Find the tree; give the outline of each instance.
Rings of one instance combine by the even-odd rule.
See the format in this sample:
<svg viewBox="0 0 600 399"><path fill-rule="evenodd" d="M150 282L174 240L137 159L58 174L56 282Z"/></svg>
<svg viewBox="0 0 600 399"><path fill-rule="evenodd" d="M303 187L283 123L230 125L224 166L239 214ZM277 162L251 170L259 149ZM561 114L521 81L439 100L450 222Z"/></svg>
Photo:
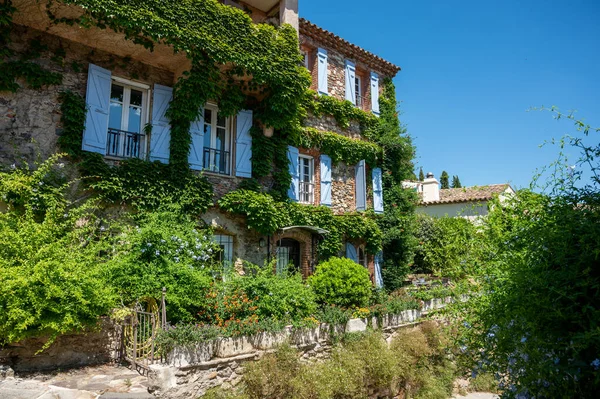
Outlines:
<svg viewBox="0 0 600 399"><path fill-rule="evenodd" d="M441 189L448 189L450 188L449 181L449 176L447 172L445 171L443 171L440 177Z"/></svg>
<svg viewBox="0 0 600 399"><path fill-rule="evenodd" d="M452 188L462 188L462 186L459 177L456 175L454 175L452 181Z"/></svg>
<svg viewBox="0 0 600 399"><path fill-rule="evenodd" d="M576 162L569 162L561 151L561 158L545 170L548 181L541 185L536 181L543 175L538 175L532 184L532 190L522 190L502 204L496 199L481 228L486 237L481 242L490 245L487 258L472 280L478 293L470 296L469 302L459 304L464 312L458 326L464 333L461 349L476 373L482 370L497 375L504 398L555 398L562 397L595 398L600 388L600 292L600 261L598 255L600 244L600 162L594 155L600 153L600 143L588 144L593 138L589 133L600 133L600 129L594 129L570 115L564 115L553 109L557 118L567 118L573 121L580 136L573 135L557 141L562 149L569 145L581 151Z"/></svg>
<svg viewBox="0 0 600 399"><path fill-rule="evenodd" d="M424 173L422 168L421 166L419 173L419 175L418 180L422 182L425 178Z"/></svg>

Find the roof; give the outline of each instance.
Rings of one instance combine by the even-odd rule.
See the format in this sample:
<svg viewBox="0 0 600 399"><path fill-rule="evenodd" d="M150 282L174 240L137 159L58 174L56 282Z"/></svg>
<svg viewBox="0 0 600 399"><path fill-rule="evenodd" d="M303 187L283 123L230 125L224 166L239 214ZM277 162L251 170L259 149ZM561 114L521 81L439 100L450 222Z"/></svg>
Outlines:
<svg viewBox="0 0 600 399"><path fill-rule="evenodd" d="M467 187L463 188L440 189L440 199L436 201L421 202L424 205L430 205L469 202L484 201L491 200L494 196L505 192L508 188L512 189L509 184L494 184L492 185Z"/></svg>
<svg viewBox="0 0 600 399"><path fill-rule="evenodd" d="M400 67L358 46L351 43L335 34L320 27L301 17L299 23L300 29L300 33L313 39L318 42L323 43L324 47L341 52L345 55L370 66L376 70L392 77L396 75L401 69Z"/></svg>
<svg viewBox="0 0 600 399"><path fill-rule="evenodd" d="M318 227L312 226L288 226L290 227L285 227L280 230L284 232L295 229L299 229L308 231L314 234L326 235L330 232L326 230Z"/></svg>

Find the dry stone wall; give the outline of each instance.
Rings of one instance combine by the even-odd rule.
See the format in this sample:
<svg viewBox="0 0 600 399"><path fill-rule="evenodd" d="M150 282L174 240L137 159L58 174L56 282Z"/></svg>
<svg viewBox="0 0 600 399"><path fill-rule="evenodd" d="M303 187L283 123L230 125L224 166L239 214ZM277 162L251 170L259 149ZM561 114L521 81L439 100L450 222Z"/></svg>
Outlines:
<svg viewBox="0 0 600 399"><path fill-rule="evenodd" d="M299 350L302 359L307 362L317 362L329 357L332 347L333 334L364 332L368 328L381 329L386 340L399 329L414 324L429 311L444 307L450 298L425 301L422 310L407 310L398 314L385 316L380 319L375 318L365 319L351 319L344 325L333 326L323 324L311 329L293 330L291 326L280 332L274 333L263 333L250 337L222 338L185 347L177 347L168 354L164 364L151 366L149 377L150 390L156 395L162 398L194 398L202 396L207 390L219 386L226 388L234 387L240 383L243 377L245 363L258 360L266 354L273 352L280 344L287 343Z"/></svg>

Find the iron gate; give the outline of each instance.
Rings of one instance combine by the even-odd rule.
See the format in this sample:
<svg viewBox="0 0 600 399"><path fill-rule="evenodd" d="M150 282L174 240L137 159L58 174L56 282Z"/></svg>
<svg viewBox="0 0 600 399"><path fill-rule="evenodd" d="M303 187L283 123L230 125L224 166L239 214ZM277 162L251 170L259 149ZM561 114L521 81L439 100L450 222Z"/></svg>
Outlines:
<svg viewBox="0 0 600 399"><path fill-rule="evenodd" d="M166 328L166 316L165 299L166 289L163 288L162 298L159 306L154 298L144 298L137 302L130 314L125 319L123 324L122 339L122 357L141 373L146 374L150 366L161 359L156 350L155 342L158 331Z"/></svg>

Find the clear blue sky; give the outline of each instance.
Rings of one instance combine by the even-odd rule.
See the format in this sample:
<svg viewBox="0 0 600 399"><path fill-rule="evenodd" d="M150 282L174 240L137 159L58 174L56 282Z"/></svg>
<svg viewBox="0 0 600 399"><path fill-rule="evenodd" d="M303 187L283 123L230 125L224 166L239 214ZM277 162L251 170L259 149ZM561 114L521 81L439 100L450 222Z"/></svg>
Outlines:
<svg viewBox="0 0 600 399"><path fill-rule="evenodd" d="M300 16L402 67L395 81L398 98L401 102L402 119L417 148L416 165L439 176L443 169L451 175L458 174L464 186L509 182L517 187L527 186L536 168L546 165L556 158L557 148L539 149L539 143L572 131L569 121L554 121L549 112L526 112L532 107L557 105L561 110L577 110L577 115L594 126L600 126L600 0L546 1L531 0L465 1L300 0Z"/></svg>

